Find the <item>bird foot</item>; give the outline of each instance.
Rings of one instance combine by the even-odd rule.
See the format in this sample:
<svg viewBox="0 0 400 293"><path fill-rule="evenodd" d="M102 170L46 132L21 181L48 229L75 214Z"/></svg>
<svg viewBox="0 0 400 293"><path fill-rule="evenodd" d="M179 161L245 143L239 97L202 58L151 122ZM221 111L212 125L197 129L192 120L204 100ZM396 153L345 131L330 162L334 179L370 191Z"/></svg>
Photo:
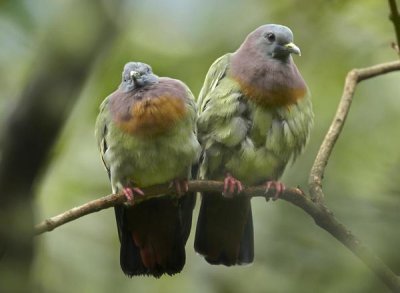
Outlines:
<svg viewBox="0 0 400 293"><path fill-rule="evenodd" d="M132 203L130 204L133 204L136 196L144 196L144 192L139 188L135 187L136 188L124 187L122 191L125 196L127 200L128 201Z"/></svg>
<svg viewBox="0 0 400 293"><path fill-rule="evenodd" d="M242 183L231 175L232 174L227 173L224 180L224 189L222 195L225 197L232 198L236 192L236 194L237 194L243 191L243 187Z"/></svg>
<svg viewBox="0 0 400 293"><path fill-rule="evenodd" d="M285 186L282 182L278 181L267 181L265 185L266 185L265 195L267 195L270 190L274 188L275 192L272 198L273 201L277 200L281 194L285 191L286 187ZM267 202L269 198L270 197L266 197Z"/></svg>
<svg viewBox="0 0 400 293"><path fill-rule="evenodd" d="M189 189L188 184L188 180L184 179L174 179L171 183L170 187L171 186L173 185L175 188L177 196L180 197L186 193Z"/></svg>

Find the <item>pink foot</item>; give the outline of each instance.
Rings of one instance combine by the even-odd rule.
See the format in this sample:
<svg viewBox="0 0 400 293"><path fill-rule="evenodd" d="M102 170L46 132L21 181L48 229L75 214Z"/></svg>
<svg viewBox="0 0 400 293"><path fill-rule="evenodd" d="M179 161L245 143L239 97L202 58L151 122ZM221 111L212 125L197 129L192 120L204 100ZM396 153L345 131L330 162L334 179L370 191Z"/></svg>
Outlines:
<svg viewBox="0 0 400 293"><path fill-rule="evenodd" d="M128 201L134 202L135 196L144 196L144 192L139 188L135 187L135 188L126 187L124 188L123 189L123 193Z"/></svg>
<svg viewBox="0 0 400 293"><path fill-rule="evenodd" d="M273 197L272 196L273 201L277 200L281 194L285 191L286 187L285 186L282 182L278 181L267 181L266 183L266 187L265 194L267 194L271 189L275 189L275 193ZM268 196L267 198L267 202L269 200Z"/></svg>
<svg viewBox="0 0 400 293"><path fill-rule="evenodd" d="M231 175L230 173L227 173L225 178L224 181L224 187L223 196L227 197L232 198L235 192L238 193L242 192L243 188L242 183Z"/></svg>
<svg viewBox="0 0 400 293"><path fill-rule="evenodd" d="M176 190L176 194L177 192L178 197L180 197L187 192L188 192L189 189L188 184L188 180L184 179L174 179L171 184L172 186L173 184Z"/></svg>

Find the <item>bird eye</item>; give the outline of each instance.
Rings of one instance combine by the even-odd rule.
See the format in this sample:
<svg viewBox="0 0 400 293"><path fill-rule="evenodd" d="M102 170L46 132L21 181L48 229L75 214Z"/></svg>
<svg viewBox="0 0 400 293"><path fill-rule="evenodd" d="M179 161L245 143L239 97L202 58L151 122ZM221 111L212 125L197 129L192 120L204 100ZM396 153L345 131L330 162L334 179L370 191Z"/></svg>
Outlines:
<svg viewBox="0 0 400 293"><path fill-rule="evenodd" d="M275 35L272 33L268 33L264 36L271 42L275 41Z"/></svg>

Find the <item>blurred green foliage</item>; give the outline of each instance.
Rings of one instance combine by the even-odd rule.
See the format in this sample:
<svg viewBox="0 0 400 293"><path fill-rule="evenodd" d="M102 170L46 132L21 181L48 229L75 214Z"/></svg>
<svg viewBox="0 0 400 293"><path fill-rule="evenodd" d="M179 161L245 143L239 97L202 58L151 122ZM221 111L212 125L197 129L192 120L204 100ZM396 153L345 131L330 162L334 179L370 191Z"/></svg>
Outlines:
<svg viewBox="0 0 400 293"><path fill-rule="evenodd" d="M119 35L97 62L53 151L49 167L38 185L37 208L37 221L109 193L110 187L98 153L93 133L99 103L118 86L123 65L128 61L141 61L151 64L157 75L178 78L187 83L194 93L198 94L209 66L218 57L237 48L249 32L264 23L280 23L291 27L303 55L294 59L312 91L315 114L315 124L310 143L301 158L287 170L283 180L288 185L306 187L308 173L319 146L336 110L347 71L355 67L363 67L397 58L389 44L394 38L393 28L388 19L389 10L385 1L293 0L270 1L202 0L124 1L117 20ZM158 280L144 277L131 279L125 277L119 267L119 243L112 209L87 216L37 238L37 254L33 271L36 292L192 292L384 292L386 287L351 253L324 231L317 227L304 212L283 201L266 203L261 199L253 199L256 255L254 265L229 268L209 265L193 251L193 234L187 245L187 263L182 273L173 277L163 277ZM400 235L397 230L400 219L400 138L399 134L400 120L399 73L394 73L364 82L358 87L349 117L329 163L323 184L327 203L336 216L392 267L396 273L400 273ZM60 46L82 46L91 36L87 26L96 22L96 15L85 7L85 1L67 1L26 0L0 2L0 130L5 116L29 77L33 62L39 54L40 45L52 22L59 17L72 18L69 28L83 33L70 35L62 26L53 31L63 36ZM111 11L114 5L110 1L106 3Z"/></svg>

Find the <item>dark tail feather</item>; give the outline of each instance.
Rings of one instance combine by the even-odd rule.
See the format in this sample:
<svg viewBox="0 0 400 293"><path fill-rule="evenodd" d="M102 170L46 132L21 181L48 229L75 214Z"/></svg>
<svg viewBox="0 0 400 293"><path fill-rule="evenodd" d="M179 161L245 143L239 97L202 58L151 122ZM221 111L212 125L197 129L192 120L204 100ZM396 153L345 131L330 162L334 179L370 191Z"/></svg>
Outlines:
<svg viewBox="0 0 400 293"><path fill-rule="evenodd" d="M192 214L195 196L187 195L178 200L172 199L168 197L151 199L130 208L123 206L115 207L115 211L119 236L121 244L120 255L120 261L121 267L125 274L129 276L140 275L151 275L155 277L159 277L164 274L172 275L181 271L185 263L185 244L190 232Z"/></svg>
<svg viewBox="0 0 400 293"><path fill-rule="evenodd" d="M195 206L196 200L196 193L188 193L179 200L180 209L180 215L182 227L182 235L184 242L185 245L187 241L190 234L191 229L192 225L192 220L193 210Z"/></svg>
<svg viewBox="0 0 400 293"><path fill-rule="evenodd" d="M120 264L121 268L126 275L130 277L134 275L149 275L148 269L144 265L141 259L140 252L139 248L133 243L131 234L125 226L126 221L124 220L126 207L121 205L114 207L117 225L119 238L121 244L120 249Z"/></svg>
<svg viewBox="0 0 400 293"><path fill-rule="evenodd" d="M246 198L238 198L228 199L224 198L219 194L203 194L199 216L196 229L195 244L195 250L204 256L207 261L211 264L222 264L227 266L236 265L247 264L252 262L254 257L254 251L253 228L250 199Z"/></svg>
<svg viewBox="0 0 400 293"><path fill-rule="evenodd" d="M240 244L239 256L238 257L237 264L242 265L248 264L253 262L254 258L254 235L253 224L251 207L250 205L250 210L248 214L248 217Z"/></svg>

